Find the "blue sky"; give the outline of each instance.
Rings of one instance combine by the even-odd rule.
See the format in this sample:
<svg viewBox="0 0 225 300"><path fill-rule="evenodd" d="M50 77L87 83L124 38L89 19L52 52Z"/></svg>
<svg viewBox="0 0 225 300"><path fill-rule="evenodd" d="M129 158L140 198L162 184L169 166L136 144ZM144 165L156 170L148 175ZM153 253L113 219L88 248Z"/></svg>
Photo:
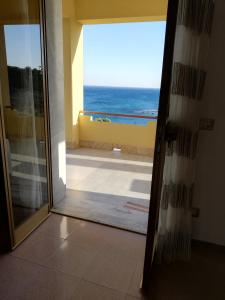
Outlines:
<svg viewBox="0 0 225 300"><path fill-rule="evenodd" d="M7 52L7 59L8 65L12 66L23 67L29 66L33 68L38 68L41 64L41 60L40 37L40 25L6 25L4 27L6 48Z"/></svg>
<svg viewBox="0 0 225 300"><path fill-rule="evenodd" d="M137 87L160 88L162 64L164 44L165 30L166 22L144 22L142 23L128 23L100 25L88 25L84 26L84 85Z"/></svg>
<svg viewBox="0 0 225 300"><path fill-rule="evenodd" d="M136 23L127 23L99 25L88 25L84 26L84 85L135 87L141 87L156 88L160 87L163 54L165 30L166 22L140 22ZM37 68L41 65L40 42L40 32L39 25L10 25L4 26L6 43L8 64L12 66L24 67L29 65L33 68Z"/></svg>

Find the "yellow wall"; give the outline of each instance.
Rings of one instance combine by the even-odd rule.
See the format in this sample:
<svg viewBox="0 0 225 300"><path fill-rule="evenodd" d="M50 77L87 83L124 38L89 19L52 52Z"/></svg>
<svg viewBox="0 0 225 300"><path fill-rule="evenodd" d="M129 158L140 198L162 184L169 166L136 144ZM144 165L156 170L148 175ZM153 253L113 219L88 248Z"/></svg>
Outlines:
<svg viewBox="0 0 225 300"><path fill-rule="evenodd" d="M85 146L89 145L91 147L101 148L105 149L109 149L114 147L118 147L123 149L127 152L135 152L134 148L138 148L140 153L142 150L142 154L153 154L154 144L155 144L156 122L149 122L146 126L127 124L112 123L92 121L90 116L79 116L80 134L80 139L81 143Z"/></svg>
<svg viewBox="0 0 225 300"><path fill-rule="evenodd" d="M42 117L37 117L33 118L32 116L25 115L18 113L16 110L6 109L4 111L4 117L6 133L6 137L10 139L11 138L30 138L35 136L38 140L43 140L45 139L45 135L44 118Z"/></svg>
<svg viewBox="0 0 225 300"><path fill-rule="evenodd" d="M71 42L70 23L70 19L68 18L64 18L63 21L63 41L64 69L64 98L65 120L65 131L66 141L72 141L72 122L73 124L72 117L72 78L71 57Z"/></svg>
<svg viewBox="0 0 225 300"><path fill-rule="evenodd" d="M83 34L82 25L76 21L75 16L75 8L73 0L64 0L63 3L63 29L64 51L64 86L65 108L65 125L67 148L75 148L79 146L79 122L78 118L79 114L79 111L83 109Z"/></svg>
<svg viewBox="0 0 225 300"><path fill-rule="evenodd" d="M74 0L76 7L76 19L84 24L118 22L145 21L152 21L165 20L167 11L167 0L104 0Z"/></svg>
<svg viewBox="0 0 225 300"><path fill-rule="evenodd" d="M83 109L83 32L82 25L77 22L72 22L71 31L72 40L71 45L72 67L72 94L73 104L72 108L73 114L73 147L79 147L79 111Z"/></svg>

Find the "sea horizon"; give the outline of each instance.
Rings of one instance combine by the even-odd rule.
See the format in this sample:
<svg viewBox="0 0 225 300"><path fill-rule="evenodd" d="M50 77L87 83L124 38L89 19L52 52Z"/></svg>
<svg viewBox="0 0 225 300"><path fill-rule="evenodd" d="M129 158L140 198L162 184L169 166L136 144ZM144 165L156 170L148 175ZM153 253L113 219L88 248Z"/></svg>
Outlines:
<svg viewBox="0 0 225 300"><path fill-rule="evenodd" d="M102 88L100 87L107 88L120 88L124 89L122 88L137 89L147 89L160 90L160 87L140 87L136 86L138 87L131 86L133 87L125 86L117 86L101 85L92 85L84 84L84 87L98 87Z"/></svg>
<svg viewBox="0 0 225 300"><path fill-rule="evenodd" d="M159 93L160 90L156 88L130 87L97 86L95 85L84 85L84 110L89 111L124 114L133 115L151 116L156 117L158 113ZM150 120L146 119L142 119L122 117L108 116L107 117L110 121L116 123L131 124L142 125L146 125ZM105 117L103 113L102 115L92 115L94 120L97 118Z"/></svg>

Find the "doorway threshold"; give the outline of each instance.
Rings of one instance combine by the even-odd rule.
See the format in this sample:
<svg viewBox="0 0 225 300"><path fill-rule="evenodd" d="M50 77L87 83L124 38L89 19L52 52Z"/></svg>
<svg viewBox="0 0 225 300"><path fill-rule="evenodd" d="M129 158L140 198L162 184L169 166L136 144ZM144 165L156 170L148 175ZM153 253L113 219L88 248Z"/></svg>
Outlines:
<svg viewBox="0 0 225 300"><path fill-rule="evenodd" d="M147 230L150 192L151 182L152 158L145 156L121 153L115 153L115 151L110 151L82 148L67 151L67 186L65 198L54 206L52 211L57 213L76 218L127 230L137 233L146 234Z"/></svg>

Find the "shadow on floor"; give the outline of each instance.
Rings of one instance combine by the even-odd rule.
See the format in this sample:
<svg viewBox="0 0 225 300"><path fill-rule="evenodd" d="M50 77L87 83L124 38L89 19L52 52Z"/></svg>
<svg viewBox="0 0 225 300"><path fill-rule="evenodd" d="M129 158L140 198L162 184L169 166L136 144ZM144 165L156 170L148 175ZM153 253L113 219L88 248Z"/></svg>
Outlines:
<svg viewBox="0 0 225 300"><path fill-rule="evenodd" d="M152 172L152 166L143 166L132 164L113 162L108 162L99 160L95 160L86 158L84 159L67 157L66 162L67 165L73 165L85 167L97 168L110 170L114 170L128 172L151 174Z"/></svg>
<svg viewBox="0 0 225 300"><path fill-rule="evenodd" d="M146 180L134 179L131 184L130 190L134 192L142 193L146 194L150 194L151 185L151 181Z"/></svg>
<svg viewBox="0 0 225 300"><path fill-rule="evenodd" d="M156 300L160 299L173 300L207 300L216 299L221 300L225 299L225 288L224 284L225 268L225 248L221 246L200 242L193 242L191 260L186 262L177 262L169 264L155 265L152 271L151 284L149 294L151 299Z"/></svg>
<svg viewBox="0 0 225 300"><path fill-rule="evenodd" d="M135 231L135 232L146 233L148 218L149 201L144 199L101 193L82 191L67 189L65 199L55 205L54 206L54 210L63 213L67 215L102 223Z"/></svg>
<svg viewBox="0 0 225 300"><path fill-rule="evenodd" d="M82 148L67 151L67 188L66 197L61 202L54 205L55 210L67 215L89 220L145 234L147 228L152 172L152 158L147 156L121 153L121 152Z"/></svg>
<svg viewBox="0 0 225 300"><path fill-rule="evenodd" d="M90 149L92 153L91 156L94 157L106 158L113 159L120 159L129 161L146 162L152 162L153 160L153 158L148 156L144 156L140 155L123 153L124 152L114 153L112 149L112 151L108 151L100 150L85 148L79 148L75 150L77 155L88 156L90 157ZM67 154L74 154L74 150L71 150L67 149Z"/></svg>

